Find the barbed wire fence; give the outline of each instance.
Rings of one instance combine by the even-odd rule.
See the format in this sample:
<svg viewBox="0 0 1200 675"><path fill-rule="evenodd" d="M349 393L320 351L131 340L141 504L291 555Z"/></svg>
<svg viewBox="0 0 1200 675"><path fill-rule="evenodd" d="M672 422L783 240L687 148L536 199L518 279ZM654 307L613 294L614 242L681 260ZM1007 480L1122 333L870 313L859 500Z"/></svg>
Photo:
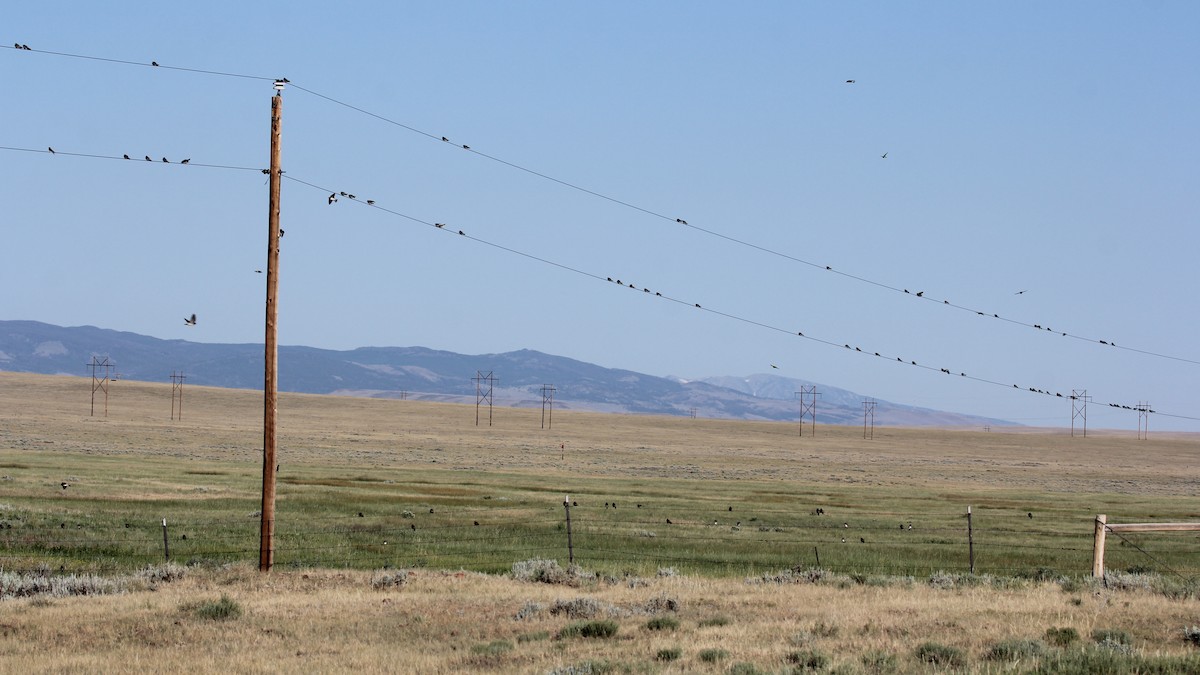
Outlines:
<svg viewBox="0 0 1200 675"><path fill-rule="evenodd" d="M969 533L964 512L908 513L857 511L843 515L823 510L754 509L754 515L742 517L743 504L689 515L638 502L634 499L571 505L573 561L584 569L615 575L652 574L658 568L715 576L759 575L787 569L817 568L850 575L923 577L939 572L970 574L973 548L974 574L1044 578L1088 575L1093 553L1089 515L1067 521L1004 509L975 508ZM462 569L492 573L508 572L516 562L539 558L568 565L568 538L565 514L561 503L539 504L525 500L511 504L476 506L422 504L331 514L291 513L282 505L275 529L275 561L278 569L327 568L381 569L396 568ZM92 522L92 518L31 514L11 510L0 513L0 571L59 574L126 572L165 562L213 566L257 560L260 525L257 512L240 518L204 519L185 515ZM1109 552L1110 570L1170 573L1191 582L1198 574L1194 538L1125 535Z"/></svg>

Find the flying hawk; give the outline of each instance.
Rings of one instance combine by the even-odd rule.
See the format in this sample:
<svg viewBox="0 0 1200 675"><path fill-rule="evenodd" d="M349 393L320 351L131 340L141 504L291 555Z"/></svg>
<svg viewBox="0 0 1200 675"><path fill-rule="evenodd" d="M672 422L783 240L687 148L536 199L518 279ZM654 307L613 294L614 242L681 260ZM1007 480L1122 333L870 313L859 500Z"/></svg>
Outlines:
<svg viewBox="0 0 1200 675"><path fill-rule="evenodd" d="M189 318L185 318L185 325L190 326L195 326L197 322L197 316L193 313Z"/></svg>

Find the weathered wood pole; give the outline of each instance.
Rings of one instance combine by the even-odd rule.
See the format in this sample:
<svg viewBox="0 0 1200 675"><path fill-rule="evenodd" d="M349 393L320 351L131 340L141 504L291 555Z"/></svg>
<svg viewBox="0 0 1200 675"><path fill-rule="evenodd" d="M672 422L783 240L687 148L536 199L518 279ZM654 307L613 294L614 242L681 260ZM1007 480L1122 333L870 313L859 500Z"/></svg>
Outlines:
<svg viewBox="0 0 1200 675"><path fill-rule="evenodd" d="M1092 577L1103 577L1104 573L1104 563L1105 543L1107 526L1105 514L1098 514L1095 520L1094 549L1092 571Z"/></svg>
<svg viewBox="0 0 1200 675"><path fill-rule="evenodd" d="M269 183L269 221L265 328L265 348L263 472L259 570L265 572L271 570L273 563L273 545L275 514L277 402L278 395L277 303L280 224L281 150L280 144L281 132L282 85L276 82L276 93L272 98Z"/></svg>

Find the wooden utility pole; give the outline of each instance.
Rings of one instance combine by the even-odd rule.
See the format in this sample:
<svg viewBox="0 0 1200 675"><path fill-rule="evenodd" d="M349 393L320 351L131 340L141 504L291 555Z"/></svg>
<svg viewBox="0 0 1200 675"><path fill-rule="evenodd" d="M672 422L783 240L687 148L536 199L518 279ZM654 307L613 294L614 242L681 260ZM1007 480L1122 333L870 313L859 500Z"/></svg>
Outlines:
<svg viewBox="0 0 1200 675"><path fill-rule="evenodd" d="M278 395L277 346L277 304L279 248L281 232L280 226L281 150L280 143L283 82L275 81L276 94L272 98L271 136L270 143L268 250L265 330L264 430L263 445L263 475L259 569L264 572L270 571L273 565L275 512L277 402Z"/></svg>

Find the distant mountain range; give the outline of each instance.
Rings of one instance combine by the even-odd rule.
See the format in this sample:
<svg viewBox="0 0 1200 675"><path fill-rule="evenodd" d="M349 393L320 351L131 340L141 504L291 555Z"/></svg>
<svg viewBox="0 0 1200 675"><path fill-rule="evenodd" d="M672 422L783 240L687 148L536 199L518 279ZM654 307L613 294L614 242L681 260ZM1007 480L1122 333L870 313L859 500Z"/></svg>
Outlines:
<svg viewBox="0 0 1200 675"><path fill-rule="evenodd" d="M492 401L496 406L541 407L543 385L554 385L554 407L560 409L756 420L796 421L801 407L794 394L813 382L764 374L741 377L725 376L691 380L652 376L528 350L496 354L466 355L420 347L368 347L342 351L283 345L279 349L279 390L306 393L475 403L477 374L494 374ZM119 379L166 382L173 372L185 372L187 384L260 390L263 383L263 344L209 344L157 338L89 326L63 327L32 321L0 321L0 371L90 376L87 366L94 356L114 363L112 374ZM874 413L878 426L960 426L1011 425L1005 421L915 407L879 400ZM862 424L864 396L817 383L820 398L815 417L820 424Z"/></svg>

